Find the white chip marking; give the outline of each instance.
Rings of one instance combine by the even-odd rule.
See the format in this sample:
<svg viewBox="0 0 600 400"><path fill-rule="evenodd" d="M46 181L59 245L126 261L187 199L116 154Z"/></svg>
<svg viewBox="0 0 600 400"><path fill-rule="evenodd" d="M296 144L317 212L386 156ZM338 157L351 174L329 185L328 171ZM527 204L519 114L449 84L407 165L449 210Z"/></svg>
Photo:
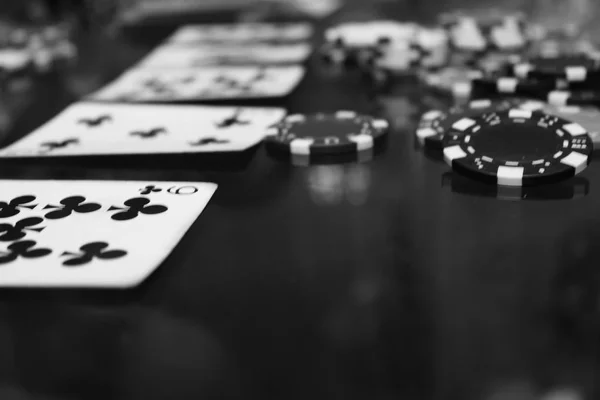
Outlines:
<svg viewBox="0 0 600 400"><path fill-rule="evenodd" d="M336 117L341 118L348 119L352 119L356 117L357 115L355 112L351 111L347 111L341 110L343 111L337 111L335 114Z"/></svg>
<svg viewBox="0 0 600 400"><path fill-rule="evenodd" d="M493 158L492 158L488 156L483 156L481 157L483 161L490 162L490 163L493 162Z"/></svg>
<svg viewBox="0 0 600 400"><path fill-rule="evenodd" d="M492 102L491 100L487 99L480 99L478 100L474 100L469 103L469 107L473 109L482 108L486 108L491 106Z"/></svg>
<svg viewBox="0 0 600 400"><path fill-rule="evenodd" d="M498 92L503 93L515 93L516 91L517 85L518 83L517 79L509 77L504 77L497 80L497 88Z"/></svg>
<svg viewBox="0 0 600 400"><path fill-rule="evenodd" d="M514 67L514 72L517 77L522 78L527 78L528 75L532 68L531 64L523 63L524 64L519 64Z"/></svg>
<svg viewBox="0 0 600 400"><path fill-rule="evenodd" d="M542 110L546 105L546 103L541 101L529 100L530 101L526 101L518 106L520 109L532 111Z"/></svg>
<svg viewBox="0 0 600 400"><path fill-rule="evenodd" d="M519 167L499 166L497 172L497 182L499 185L512 186L522 186L522 180L524 172L524 167Z"/></svg>
<svg viewBox="0 0 600 400"><path fill-rule="evenodd" d="M571 166L575 169L575 174L578 174L584 170L587 166L588 157L586 155L576 152L572 152L561 160L561 163Z"/></svg>
<svg viewBox="0 0 600 400"><path fill-rule="evenodd" d="M472 90L472 86L470 82L456 82L452 87L452 93L454 97L459 98L469 97L471 94Z"/></svg>
<svg viewBox="0 0 600 400"><path fill-rule="evenodd" d="M470 147L469 145L467 149L470 154L474 154L475 153L475 149L471 146Z"/></svg>
<svg viewBox="0 0 600 400"><path fill-rule="evenodd" d="M434 130L430 128L424 128L416 130L416 134L418 139L421 144L425 144L424 143L425 138L433 136L437 134L438 133Z"/></svg>
<svg viewBox="0 0 600 400"><path fill-rule="evenodd" d="M279 133L279 129L278 129L274 127L271 127L267 129L265 133L265 136L277 136Z"/></svg>
<svg viewBox="0 0 600 400"><path fill-rule="evenodd" d="M389 126L389 125L388 121L381 119L376 119L372 121L372 123L375 128L379 130L384 130L388 128Z"/></svg>
<svg viewBox="0 0 600 400"><path fill-rule="evenodd" d="M553 155L553 156L555 159L561 157L563 153L563 151L558 151L558 152Z"/></svg>
<svg viewBox="0 0 600 400"><path fill-rule="evenodd" d="M422 115L421 118L423 120L433 120L444 115L444 112L437 110L430 110Z"/></svg>
<svg viewBox="0 0 600 400"><path fill-rule="evenodd" d="M540 160L536 160L532 162L532 165L537 165L542 164L544 163L544 159L538 159Z"/></svg>
<svg viewBox="0 0 600 400"><path fill-rule="evenodd" d="M516 109L512 109L510 110L509 111L509 118L517 118L530 119L532 115L532 112L528 110Z"/></svg>
<svg viewBox="0 0 600 400"><path fill-rule="evenodd" d="M563 126L563 129L573 136L578 136L587 134L587 133L586 129L582 126L576 123L573 123Z"/></svg>
<svg viewBox="0 0 600 400"><path fill-rule="evenodd" d="M464 152L460 146L456 145L455 146L447 147L444 150L444 159L447 164L452 165L452 160L463 158L467 156L467 153Z"/></svg>
<svg viewBox="0 0 600 400"><path fill-rule="evenodd" d="M304 115L300 114L294 114L287 116L285 119L286 122L302 122L306 120L306 118Z"/></svg>
<svg viewBox="0 0 600 400"><path fill-rule="evenodd" d="M373 137L370 135L357 135L355 136L349 136L349 139L354 142L357 146L357 150L360 151L367 150L373 148L374 140L373 142Z"/></svg>
<svg viewBox="0 0 600 400"><path fill-rule="evenodd" d="M587 71L585 67L579 66L570 66L565 69L567 80L573 82L581 82L586 80L587 78Z"/></svg>
<svg viewBox="0 0 600 400"><path fill-rule="evenodd" d="M473 119L467 118L463 118L453 124L452 128L460 131L463 132L471 127L477 123Z"/></svg>
<svg viewBox="0 0 600 400"><path fill-rule="evenodd" d="M290 150L293 154L302 155L310 155L310 147L314 141L313 139L303 138L299 139L295 139L290 142Z"/></svg>
<svg viewBox="0 0 600 400"><path fill-rule="evenodd" d="M570 97L570 93L563 91L553 91L548 94L548 103L558 106L563 106L567 105L567 103Z"/></svg>

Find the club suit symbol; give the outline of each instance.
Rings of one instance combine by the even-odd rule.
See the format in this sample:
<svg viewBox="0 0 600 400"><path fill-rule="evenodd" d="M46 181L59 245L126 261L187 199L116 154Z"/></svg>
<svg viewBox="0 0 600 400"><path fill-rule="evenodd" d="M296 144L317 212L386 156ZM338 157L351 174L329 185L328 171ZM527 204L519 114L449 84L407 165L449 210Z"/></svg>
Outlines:
<svg viewBox="0 0 600 400"><path fill-rule="evenodd" d="M98 127L102 125L107 122L111 122L112 121L112 117L108 114L104 114L97 117L89 118L81 118L78 120L78 124L86 125L87 127L92 128Z"/></svg>
<svg viewBox="0 0 600 400"><path fill-rule="evenodd" d="M153 215L162 213L168 210L167 206L159 205L149 205L150 201L148 198L142 197L136 197L128 200L124 202L125 207L117 206L111 206L108 211L113 211L120 210L111 216L112 219L118 221L124 221L136 218L141 214L148 215Z"/></svg>
<svg viewBox="0 0 600 400"><path fill-rule="evenodd" d="M235 125L247 125L251 123L251 121L249 120L242 120L239 118L242 111L241 109L237 109L232 116L227 117L221 121L214 124L218 128L227 128L231 127Z"/></svg>
<svg viewBox="0 0 600 400"><path fill-rule="evenodd" d="M44 142L40 144L40 147L48 152L59 149L63 149L69 147L71 147L77 144L79 144L79 140L75 138L70 138L60 141L56 141Z"/></svg>
<svg viewBox="0 0 600 400"><path fill-rule="evenodd" d="M65 266L81 266L90 263L95 259L104 260L110 260L124 257L127 253L127 251L121 250L108 250L109 245L105 242L91 242L80 247L79 252L74 252L66 251L61 254L61 257L65 256L69 257L62 263Z"/></svg>
<svg viewBox="0 0 600 400"><path fill-rule="evenodd" d="M0 264L6 264L12 262L16 260L20 257L29 259L34 258L38 258L43 257L52 253L52 250L47 248L34 248L38 244L34 241L28 241L21 241L13 243L7 247L7 251L3 252L0 252Z"/></svg>
<svg viewBox="0 0 600 400"><path fill-rule="evenodd" d="M225 139L218 139L214 137L209 137L205 138L201 138L195 142L189 142L189 145L194 146L204 146L212 144L225 144L230 143L230 141Z"/></svg>
<svg viewBox="0 0 600 400"><path fill-rule="evenodd" d="M143 195L148 195L153 193L157 193L162 191L162 189L157 187L153 185L149 185L140 190L140 194Z"/></svg>
<svg viewBox="0 0 600 400"><path fill-rule="evenodd" d="M161 127L156 127L158 128L154 128L147 130L141 130L130 132L131 137L132 136L137 136L143 139L153 138L159 135L160 134L166 134L167 130L166 129Z"/></svg>
<svg viewBox="0 0 600 400"><path fill-rule="evenodd" d="M95 203L85 203L86 198L82 196L71 196L60 201L60 205L54 205L50 204L44 207L44 209L54 209L54 211L48 212L44 217L48 219L61 219L71 215L73 212L78 213L88 213L96 211L100 209L102 205Z"/></svg>
<svg viewBox="0 0 600 400"><path fill-rule="evenodd" d="M31 195L26 195L24 196L20 196L13 199L9 202L0 201L0 218L6 218L14 216L20 213L22 208L30 209L33 210L38 204L29 204L36 200L36 197Z"/></svg>
<svg viewBox="0 0 600 400"><path fill-rule="evenodd" d="M46 227L35 227L42 223L44 219L37 217L29 217L31 218L26 218L15 223L14 225L9 223L4 223L0 224L0 241L12 241L19 240L23 238L27 235L27 231L39 232L43 231Z"/></svg>

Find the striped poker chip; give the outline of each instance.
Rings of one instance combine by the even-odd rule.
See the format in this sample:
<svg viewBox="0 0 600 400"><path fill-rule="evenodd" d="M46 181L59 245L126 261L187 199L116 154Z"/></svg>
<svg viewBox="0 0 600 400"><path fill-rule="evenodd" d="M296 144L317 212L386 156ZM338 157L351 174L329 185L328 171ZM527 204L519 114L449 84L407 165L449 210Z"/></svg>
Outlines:
<svg viewBox="0 0 600 400"><path fill-rule="evenodd" d="M289 115L280 122L268 130L265 140L267 151L278 151L294 155L317 156L353 153L371 150L387 136L389 125L387 121L356 113L352 111L339 111L330 114L320 113L308 115L300 114Z"/></svg>
<svg viewBox="0 0 600 400"><path fill-rule="evenodd" d="M515 76L524 79L528 78L551 79L564 79L569 82L584 82L591 78L596 78L600 77L600 59L596 56L592 56L583 54L577 55L561 55L549 57L535 57L525 62L517 63L513 66L513 72Z"/></svg>
<svg viewBox="0 0 600 400"><path fill-rule="evenodd" d="M593 90L557 90L553 91L550 91L543 99L553 106L580 105L600 105L600 92Z"/></svg>
<svg viewBox="0 0 600 400"><path fill-rule="evenodd" d="M424 113L421 117L418 128L415 133L416 138L419 144L431 150L442 151L444 146L444 139L447 133L454 131L454 125L465 118L471 118L488 113L507 110L518 106L523 100L507 98L508 99L481 99L473 100L461 105L457 105L446 110L431 110Z"/></svg>
<svg viewBox="0 0 600 400"><path fill-rule="evenodd" d="M537 111L518 109L513 109L505 111L487 114L476 118L464 118L453 125L458 134L445 137L443 154L445 160L455 171L489 183L508 186L530 186L540 184L557 182L575 176L584 170L591 160L590 156L593 151L593 143L586 129L580 125L562 118Z"/></svg>

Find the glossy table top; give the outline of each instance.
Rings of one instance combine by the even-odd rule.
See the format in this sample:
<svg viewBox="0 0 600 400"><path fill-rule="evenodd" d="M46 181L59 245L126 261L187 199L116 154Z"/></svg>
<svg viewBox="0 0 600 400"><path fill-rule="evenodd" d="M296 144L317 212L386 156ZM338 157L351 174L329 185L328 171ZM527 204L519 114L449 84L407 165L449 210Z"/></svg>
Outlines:
<svg viewBox="0 0 600 400"><path fill-rule="evenodd" d="M581 397L555 397L551 400L598 399L600 323L597 262L600 237L600 163L593 163L579 178L550 188L536 189L522 201L496 199L496 190L450 174L448 166L415 148L413 134L420 111L446 101L427 95L411 81L376 99L358 73L336 74L319 67L314 61L305 80L290 97L276 103L296 112L350 109L388 117L393 126L386 149L368 163L298 167L268 157L262 148L234 160L166 157L159 162L145 158L80 160L73 163L1 163L1 179L70 179L201 180L220 184L212 201L165 262L146 282L134 290L0 290L0 399L343 399L470 400L539 399L547 393L577 394ZM71 73L45 78L31 88L5 141L11 141L40 124L81 95L106 82L151 47L148 33L132 38L82 37L82 60ZM427 2L431 14L437 5ZM428 6L415 7L416 15Z"/></svg>

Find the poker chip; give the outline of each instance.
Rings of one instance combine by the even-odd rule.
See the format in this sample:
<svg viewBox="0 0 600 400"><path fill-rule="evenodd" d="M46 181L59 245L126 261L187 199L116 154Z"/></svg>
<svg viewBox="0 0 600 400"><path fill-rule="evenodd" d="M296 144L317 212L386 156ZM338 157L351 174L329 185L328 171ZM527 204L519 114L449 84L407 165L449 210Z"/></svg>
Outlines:
<svg viewBox="0 0 600 400"><path fill-rule="evenodd" d="M564 79L570 82L582 82L586 81L592 76L599 76L600 72L600 59L586 55L564 55L553 57L535 57L525 62L514 64L513 71L515 76L523 79L530 78L537 78L541 79L550 78L554 79L559 78Z"/></svg>
<svg viewBox="0 0 600 400"><path fill-rule="evenodd" d="M372 148L366 150L350 153L323 155L316 158L309 155L299 154L287 154L280 152L268 151L269 156L278 161L290 164L297 167L307 167L321 165L348 164L357 164L367 163L373 160L380 152Z"/></svg>
<svg viewBox="0 0 600 400"><path fill-rule="evenodd" d="M473 78L469 83L455 83L453 90L454 96L469 97L477 96L480 93L490 95L489 94L535 96L544 96L555 89L555 82L531 79L520 79L515 77L503 76L492 74Z"/></svg>
<svg viewBox="0 0 600 400"><path fill-rule="evenodd" d="M431 110L423 114L421 117L418 129L416 131L416 137L419 143L429 149L434 150L443 150L445 134L453 129L453 125L464 118L472 118L489 112L504 111L516 107L520 104L521 100L515 99L502 99L498 100L486 99L477 99L469 102L463 105L453 107L445 111L437 110Z"/></svg>
<svg viewBox="0 0 600 400"><path fill-rule="evenodd" d="M489 183L510 186L524 186L555 182L572 177L584 170L590 162L590 156L593 150L593 144L585 129L580 125L561 118L535 111L512 109L507 111L490 113L476 118L465 117L454 124L451 135L446 135L444 141L444 159L455 171Z"/></svg>
<svg viewBox="0 0 600 400"><path fill-rule="evenodd" d="M265 143L268 150L279 151L286 153L298 155L318 156L358 152L372 149L387 136L389 123L382 119L377 119L350 111L339 111L331 114L320 113L311 115L295 114L287 116L281 122L270 128L265 139Z"/></svg>
<svg viewBox="0 0 600 400"><path fill-rule="evenodd" d="M482 78L484 74L481 71L466 67L448 66L432 71L421 71L418 78L429 88L434 90L453 95L455 97L462 97L471 93L471 82L475 79Z"/></svg>
<svg viewBox="0 0 600 400"><path fill-rule="evenodd" d="M592 90L556 90L554 91L550 91L546 96L541 98L550 104L555 106L576 105L600 105L600 92Z"/></svg>

